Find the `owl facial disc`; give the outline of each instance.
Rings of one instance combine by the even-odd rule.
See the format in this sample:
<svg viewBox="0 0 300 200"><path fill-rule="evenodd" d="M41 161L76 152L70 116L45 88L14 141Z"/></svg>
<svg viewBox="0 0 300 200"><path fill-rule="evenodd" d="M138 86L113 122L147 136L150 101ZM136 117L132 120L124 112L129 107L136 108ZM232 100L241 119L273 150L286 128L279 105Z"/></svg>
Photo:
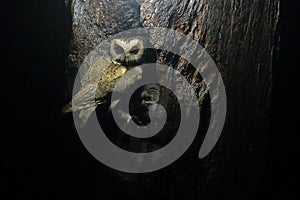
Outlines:
<svg viewBox="0 0 300 200"><path fill-rule="evenodd" d="M144 55L144 44L142 40L137 38L118 38L120 39L116 39L112 40L111 44L110 51L112 58L112 60L120 63L125 65L128 64L133 63L137 63L141 60L143 55Z"/></svg>

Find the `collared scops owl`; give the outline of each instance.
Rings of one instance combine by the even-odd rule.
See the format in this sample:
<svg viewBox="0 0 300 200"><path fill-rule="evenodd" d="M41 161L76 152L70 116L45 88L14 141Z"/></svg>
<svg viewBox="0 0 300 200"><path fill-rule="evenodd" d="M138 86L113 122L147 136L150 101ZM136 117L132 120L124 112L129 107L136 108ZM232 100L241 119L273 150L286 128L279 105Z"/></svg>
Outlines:
<svg viewBox="0 0 300 200"><path fill-rule="evenodd" d="M96 106L103 103L103 98L109 93L113 92L116 83L126 72L128 77L124 82L124 87L119 87L117 92L121 92L126 90L126 88L142 78L142 69L139 67L134 67L136 64L140 63L144 53L144 45L143 40L136 38L118 38L112 40L110 44L110 53L111 57L107 56L99 56L84 75L81 80L81 87L77 93L73 96L72 101L65 106L62 111L64 113L80 111L79 116L83 126L85 125L93 111L95 110ZM128 70L133 67L135 68L129 71Z"/></svg>

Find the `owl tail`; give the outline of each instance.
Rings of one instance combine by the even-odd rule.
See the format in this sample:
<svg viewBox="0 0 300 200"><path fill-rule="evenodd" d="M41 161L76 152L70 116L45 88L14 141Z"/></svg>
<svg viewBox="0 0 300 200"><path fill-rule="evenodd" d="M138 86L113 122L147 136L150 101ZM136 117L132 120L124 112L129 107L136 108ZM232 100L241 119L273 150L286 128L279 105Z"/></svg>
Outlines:
<svg viewBox="0 0 300 200"><path fill-rule="evenodd" d="M81 127L84 127L88 121L89 118L94 111L95 111L96 107L89 107L89 108L82 110L81 110L79 114L80 124Z"/></svg>
<svg viewBox="0 0 300 200"><path fill-rule="evenodd" d="M91 115L98 105L105 103L105 101L98 100L98 101L94 102L96 103L92 105L88 104L84 106L78 107L73 108L71 102L64 106L64 107L61 112L64 115L71 112L80 110L79 114L80 126L83 127L84 127L88 120Z"/></svg>
<svg viewBox="0 0 300 200"><path fill-rule="evenodd" d="M72 106L71 102L67 104L63 107L63 108L61 112L62 114L66 114L70 112L72 112Z"/></svg>
<svg viewBox="0 0 300 200"><path fill-rule="evenodd" d="M64 106L61 112L62 114L66 114L74 111L81 110L89 108L94 108L92 107L97 106L101 104L105 103L105 101L98 100L94 103L96 104L88 104L84 106L77 107L76 106L73 110L72 103L70 102Z"/></svg>

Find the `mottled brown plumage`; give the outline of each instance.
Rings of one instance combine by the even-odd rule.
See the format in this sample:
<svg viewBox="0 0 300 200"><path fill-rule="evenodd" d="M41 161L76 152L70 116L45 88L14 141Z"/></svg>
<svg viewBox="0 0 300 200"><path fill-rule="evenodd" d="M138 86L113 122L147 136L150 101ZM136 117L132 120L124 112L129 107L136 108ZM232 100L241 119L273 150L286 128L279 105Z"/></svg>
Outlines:
<svg viewBox="0 0 300 200"><path fill-rule="evenodd" d="M82 88L73 97L72 102L68 103L63 109L63 113L66 113L81 110L79 116L82 120L84 124L85 124L89 117L92 112L93 112L97 105L102 103L101 99L109 93L113 91L115 85L118 80L127 70L125 67L118 63L112 62L103 70L103 64L108 63L108 59L104 57L100 57L91 67L89 71L86 75L81 82L82 82Z"/></svg>
<svg viewBox="0 0 300 200"><path fill-rule="evenodd" d="M112 58L106 56L101 56L95 61L84 75L80 82L81 86L80 90L74 95L71 102L64 107L62 112L65 113L77 111L80 111L79 115L79 119L82 121L82 125L85 125L88 119L92 113L95 109L97 105L103 103L103 99L108 93L112 93L118 80L127 72L127 68L122 63L127 64L136 62L140 60L144 52L143 47L143 41L138 39L133 39L125 38L123 39L115 39L111 44L110 51ZM132 70L128 72L128 76L123 81L120 85L115 91L121 92L125 91L127 87L142 78L142 72L141 68L137 67ZM116 52L116 47L122 51L120 52Z"/></svg>

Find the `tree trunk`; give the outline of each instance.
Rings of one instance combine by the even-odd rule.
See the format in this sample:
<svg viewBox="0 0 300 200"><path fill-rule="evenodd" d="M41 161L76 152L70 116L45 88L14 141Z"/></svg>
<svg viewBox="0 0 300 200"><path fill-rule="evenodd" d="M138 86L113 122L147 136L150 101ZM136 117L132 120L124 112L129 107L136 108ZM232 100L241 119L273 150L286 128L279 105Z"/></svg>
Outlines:
<svg viewBox="0 0 300 200"><path fill-rule="evenodd" d="M99 42L116 33L138 27L162 27L176 30L194 38L206 49L215 62L222 76L226 88L227 102L227 116L225 125L222 135L213 152L206 159L187 158L189 154L173 165L156 173L150 174L132 175L135 180L129 179L127 183L134 185L129 192L130 197L140 199L146 195L156 198L191 198L226 199L234 197L240 199L256 199L264 169L269 117L270 97L272 85L272 65L277 39L277 30L279 14L279 0L151 0L142 0L138 2L131 0L85 0L73 0L71 3L73 30L69 60L68 74L69 80L68 87L69 95L72 88L74 77L83 59ZM190 151L199 151L196 147L192 147ZM198 153L192 152L194 157Z"/></svg>

